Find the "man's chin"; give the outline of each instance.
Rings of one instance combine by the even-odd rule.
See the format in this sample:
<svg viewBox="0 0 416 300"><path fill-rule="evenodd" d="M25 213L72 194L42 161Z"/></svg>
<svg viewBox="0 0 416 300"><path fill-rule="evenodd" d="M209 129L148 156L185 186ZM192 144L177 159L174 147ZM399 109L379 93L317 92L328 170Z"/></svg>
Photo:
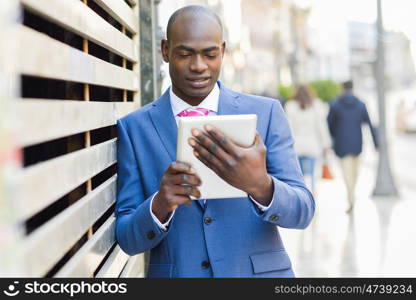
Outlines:
<svg viewBox="0 0 416 300"><path fill-rule="evenodd" d="M214 85L210 85L203 88L190 88L186 91L189 96L197 98L203 98L207 97L214 87Z"/></svg>

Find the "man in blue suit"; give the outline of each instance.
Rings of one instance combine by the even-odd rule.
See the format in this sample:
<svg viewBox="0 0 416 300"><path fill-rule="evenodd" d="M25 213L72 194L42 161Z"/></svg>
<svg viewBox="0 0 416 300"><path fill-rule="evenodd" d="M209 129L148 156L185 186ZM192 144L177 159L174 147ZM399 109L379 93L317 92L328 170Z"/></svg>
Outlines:
<svg viewBox="0 0 416 300"><path fill-rule="evenodd" d="M118 182L116 210L116 235L119 244L126 253L133 255L150 250L149 277L294 277L291 262L280 237L277 226L300 229L306 228L312 219L315 206L313 197L305 186L293 147L293 140L283 111L279 102L273 99L237 93L226 88L218 79L225 49L221 21L215 13L201 6L187 6L175 12L169 20L167 31L167 40L162 40L162 54L169 67L172 85L159 99L128 115L118 121ZM206 115L257 114L258 120L256 141L250 148L240 148L212 126L203 131L193 131L193 137L189 141L197 157L227 182L247 193L247 197L230 199L212 199L205 201L192 201L189 196L200 197L199 186L201 181L192 166L176 161L177 118L192 112L202 113Z"/></svg>
<svg viewBox="0 0 416 300"><path fill-rule="evenodd" d="M349 205L347 209L347 213L351 212L354 206L355 198L355 187L358 175L359 163L359 156L362 151L362 126L365 122L370 128L375 147L378 148L377 135L375 130L372 124L365 104L353 95L353 81L348 81L343 84L344 92L340 97L331 103L330 110L327 118L329 130L333 139L333 146L335 153L341 160L341 165L346 186Z"/></svg>

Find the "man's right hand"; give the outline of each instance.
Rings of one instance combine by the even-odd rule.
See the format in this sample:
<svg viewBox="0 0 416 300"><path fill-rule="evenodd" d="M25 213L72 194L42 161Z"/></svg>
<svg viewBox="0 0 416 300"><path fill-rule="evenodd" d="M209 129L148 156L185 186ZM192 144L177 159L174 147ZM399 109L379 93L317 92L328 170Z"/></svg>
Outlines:
<svg viewBox="0 0 416 300"><path fill-rule="evenodd" d="M200 199L201 194L198 188L202 183L200 179L193 168L188 164L180 162L173 162L165 172L162 178L159 190L153 200L152 207L152 211L162 224L167 220L169 216L179 205L184 204L190 206L192 202L190 195Z"/></svg>

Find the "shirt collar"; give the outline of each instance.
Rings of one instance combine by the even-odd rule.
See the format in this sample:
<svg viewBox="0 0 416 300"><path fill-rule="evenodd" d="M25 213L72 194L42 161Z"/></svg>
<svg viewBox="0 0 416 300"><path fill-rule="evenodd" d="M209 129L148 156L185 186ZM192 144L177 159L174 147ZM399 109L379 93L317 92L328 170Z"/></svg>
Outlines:
<svg viewBox="0 0 416 300"><path fill-rule="evenodd" d="M218 111L219 97L220 91L218 85L219 84L215 84L213 89L212 90L204 100L197 106L194 106L200 108L204 108L217 113ZM176 116L181 112L184 110L191 108L192 106L188 104L188 103L181 99L173 92L172 87L171 87L169 92L170 96L170 101L172 109L174 116Z"/></svg>

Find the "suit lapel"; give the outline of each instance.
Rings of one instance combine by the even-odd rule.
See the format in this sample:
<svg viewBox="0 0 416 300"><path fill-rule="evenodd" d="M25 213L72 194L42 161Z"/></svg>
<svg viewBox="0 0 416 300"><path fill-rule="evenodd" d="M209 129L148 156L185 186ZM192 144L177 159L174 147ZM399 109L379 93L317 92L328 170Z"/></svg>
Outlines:
<svg viewBox="0 0 416 300"><path fill-rule="evenodd" d="M239 94L232 91L228 89L220 82L219 81L220 91L219 100L218 111L218 115L222 115L241 114L240 107L241 97L240 99Z"/></svg>
<svg viewBox="0 0 416 300"><path fill-rule="evenodd" d="M155 128L161 141L173 162L176 160L177 127L177 126L172 110L170 102L169 88L160 98L153 103L153 108L149 110L149 112L153 125Z"/></svg>

